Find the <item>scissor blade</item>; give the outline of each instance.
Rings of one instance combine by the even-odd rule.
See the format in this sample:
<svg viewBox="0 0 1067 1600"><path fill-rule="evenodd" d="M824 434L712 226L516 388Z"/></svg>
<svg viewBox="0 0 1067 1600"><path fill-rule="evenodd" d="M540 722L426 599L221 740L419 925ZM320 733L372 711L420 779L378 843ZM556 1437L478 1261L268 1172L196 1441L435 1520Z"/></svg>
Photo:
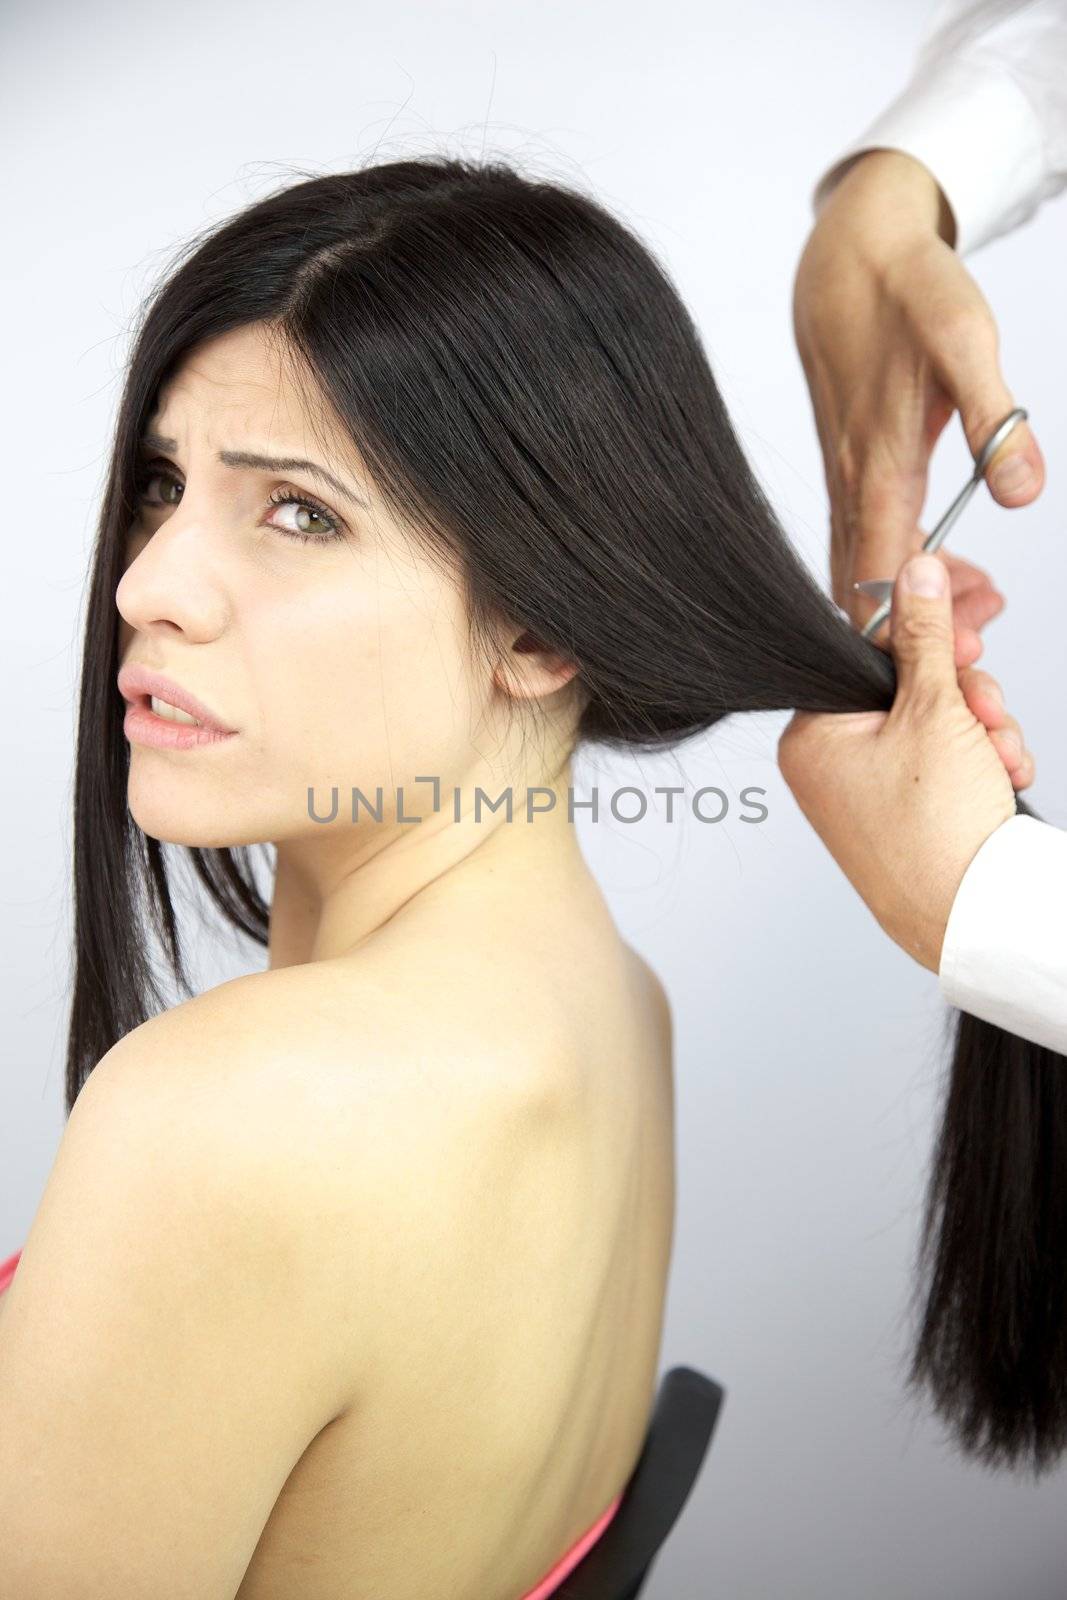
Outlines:
<svg viewBox="0 0 1067 1600"><path fill-rule="evenodd" d="M891 597L894 586L894 580L863 580L853 584L853 588L881 602Z"/></svg>

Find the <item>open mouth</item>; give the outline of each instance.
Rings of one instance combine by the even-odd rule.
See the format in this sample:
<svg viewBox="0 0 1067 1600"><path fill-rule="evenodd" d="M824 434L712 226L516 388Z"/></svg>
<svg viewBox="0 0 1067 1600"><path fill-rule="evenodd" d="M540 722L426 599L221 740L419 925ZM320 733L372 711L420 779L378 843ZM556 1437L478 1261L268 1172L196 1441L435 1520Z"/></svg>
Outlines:
<svg viewBox="0 0 1067 1600"><path fill-rule="evenodd" d="M150 710L152 714L164 720L196 727L210 726L199 721L185 711L156 696L146 695L138 696L136 703Z"/></svg>
<svg viewBox="0 0 1067 1600"><path fill-rule="evenodd" d="M225 741L235 736L233 732L197 720L189 713L158 697L145 693L128 698L123 732L131 742L148 745L157 748L188 749Z"/></svg>

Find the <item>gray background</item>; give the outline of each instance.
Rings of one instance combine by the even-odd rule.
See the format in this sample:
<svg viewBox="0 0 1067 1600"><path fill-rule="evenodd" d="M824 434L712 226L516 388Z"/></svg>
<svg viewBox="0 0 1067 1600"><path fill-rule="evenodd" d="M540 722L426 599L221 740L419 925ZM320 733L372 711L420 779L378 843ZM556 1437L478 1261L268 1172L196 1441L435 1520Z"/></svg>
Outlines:
<svg viewBox="0 0 1067 1600"><path fill-rule="evenodd" d="M24 4L5 13L2 130L8 151L3 268L4 615L3 957L4 1057L0 1083L0 1258L24 1241L62 1133L62 1066L69 973L69 809L81 593L130 321L145 288L183 239L287 177L416 152L506 152L542 174L586 184L660 252L696 317L737 428L791 535L820 574L826 572L826 501L814 429L789 322L791 275L809 223L809 192L823 167L905 81L928 8L922 3L607 4L400 4L394 8L314 0L148 6ZM657 967L672 994L677 1032L679 1215L662 1365L694 1364L726 1385L726 1406L700 1481L647 1586L648 1600L765 1596L1052 1600L1067 1551L1064 1472L1036 1487L960 1461L937 1424L903 1394L907 1293L946 1056L937 981L887 941L794 806L774 763L783 714L738 719L673 759L583 762L577 777L587 785L719 784L735 799L723 823L582 823L584 842L625 934ZM998 675L1038 760L1030 799L1046 820L1067 825L1061 698L1064 487L1063 300L1067 197L969 263L999 316L1006 380L1031 413L1049 461L1049 485L1035 507L1010 513L977 498L949 546L988 567L1009 600L987 632L983 664ZM937 451L928 510L935 516L965 477L969 461L956 421ZM260 963L231 945L203 942L197 951L206 984ZM758 827L740 821L739 790L763 784L771 815Z"/></svg>

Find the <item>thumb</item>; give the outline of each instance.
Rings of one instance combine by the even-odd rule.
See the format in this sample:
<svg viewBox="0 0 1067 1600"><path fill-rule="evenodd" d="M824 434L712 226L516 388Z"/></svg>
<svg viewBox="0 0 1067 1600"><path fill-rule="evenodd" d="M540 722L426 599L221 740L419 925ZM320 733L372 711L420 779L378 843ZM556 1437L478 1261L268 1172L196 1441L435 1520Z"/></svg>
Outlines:
<svg viewBox="0 0 1067 1600"><path fill-rule="evenodd" d="M902 567L895 580L890 613L890 645L897 671L897 699L905 701L920 698L925 701L946 693L959 693L952 604L947 566L937 554L923 553L911 557Z"/></svg>
<svg viewBox="0 0 1067 1600"><path fill-rule="evenodd" d="M1039 446L1026 421L1020 421L994 454L983 475L994 499L1003 506L1014 507L1029 504L1042 489L1045 479L1045 465ZM995 421L982 429L973 428L968 433L968 441L976 458L986 441L1012 408L1011 402Z"/></svg>
<svg viewBox="0 0 1067 1600"><path fill-rule="evenodd" d="M992 497L1005 508L1023 506L1034 500L1044 485L1045 467L1042 453L1026 420L1017 422L985 468L984 477ZM961 420L972 456L976 460L988 440L1016 405L1003 383L991 383L987 394L973 400L968 396L961 411Z"/></svg>
<svg viewBox="0 0 1067 1600"><path fill-rule="evenodd" d="M930 330L930 349L935 373L957 408L972 458L977 459L991 435L1017 405L999 368L997 327L983 302L981 311L939 330ZM1045 465L1040 447L1026 420L1018 422L987 465L983 476L994 500L1007 507L1023 506L1036 498L1045 483Z"/></svg>

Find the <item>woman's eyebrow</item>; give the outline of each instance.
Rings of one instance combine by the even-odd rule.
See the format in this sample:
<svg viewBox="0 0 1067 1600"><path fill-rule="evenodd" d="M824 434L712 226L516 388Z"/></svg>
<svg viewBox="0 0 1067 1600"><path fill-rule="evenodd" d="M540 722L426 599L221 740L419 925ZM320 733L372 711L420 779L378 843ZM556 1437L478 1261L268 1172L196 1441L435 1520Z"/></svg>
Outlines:
<svg viewBox="0 0 1067 1600"><path fill-rule="evenodd" d="M291 471L302 471L318 478L336 492L364 509L369 509L367 502L353 490L318 463L299 457L271 457L253 452L233 450L220 450L217 457L221 464L233 467L246 467L256 470L280 472ZM149 432L142 436L140 447L144 451L157 450L172 454L179 448L177 440Z"/></svg>

